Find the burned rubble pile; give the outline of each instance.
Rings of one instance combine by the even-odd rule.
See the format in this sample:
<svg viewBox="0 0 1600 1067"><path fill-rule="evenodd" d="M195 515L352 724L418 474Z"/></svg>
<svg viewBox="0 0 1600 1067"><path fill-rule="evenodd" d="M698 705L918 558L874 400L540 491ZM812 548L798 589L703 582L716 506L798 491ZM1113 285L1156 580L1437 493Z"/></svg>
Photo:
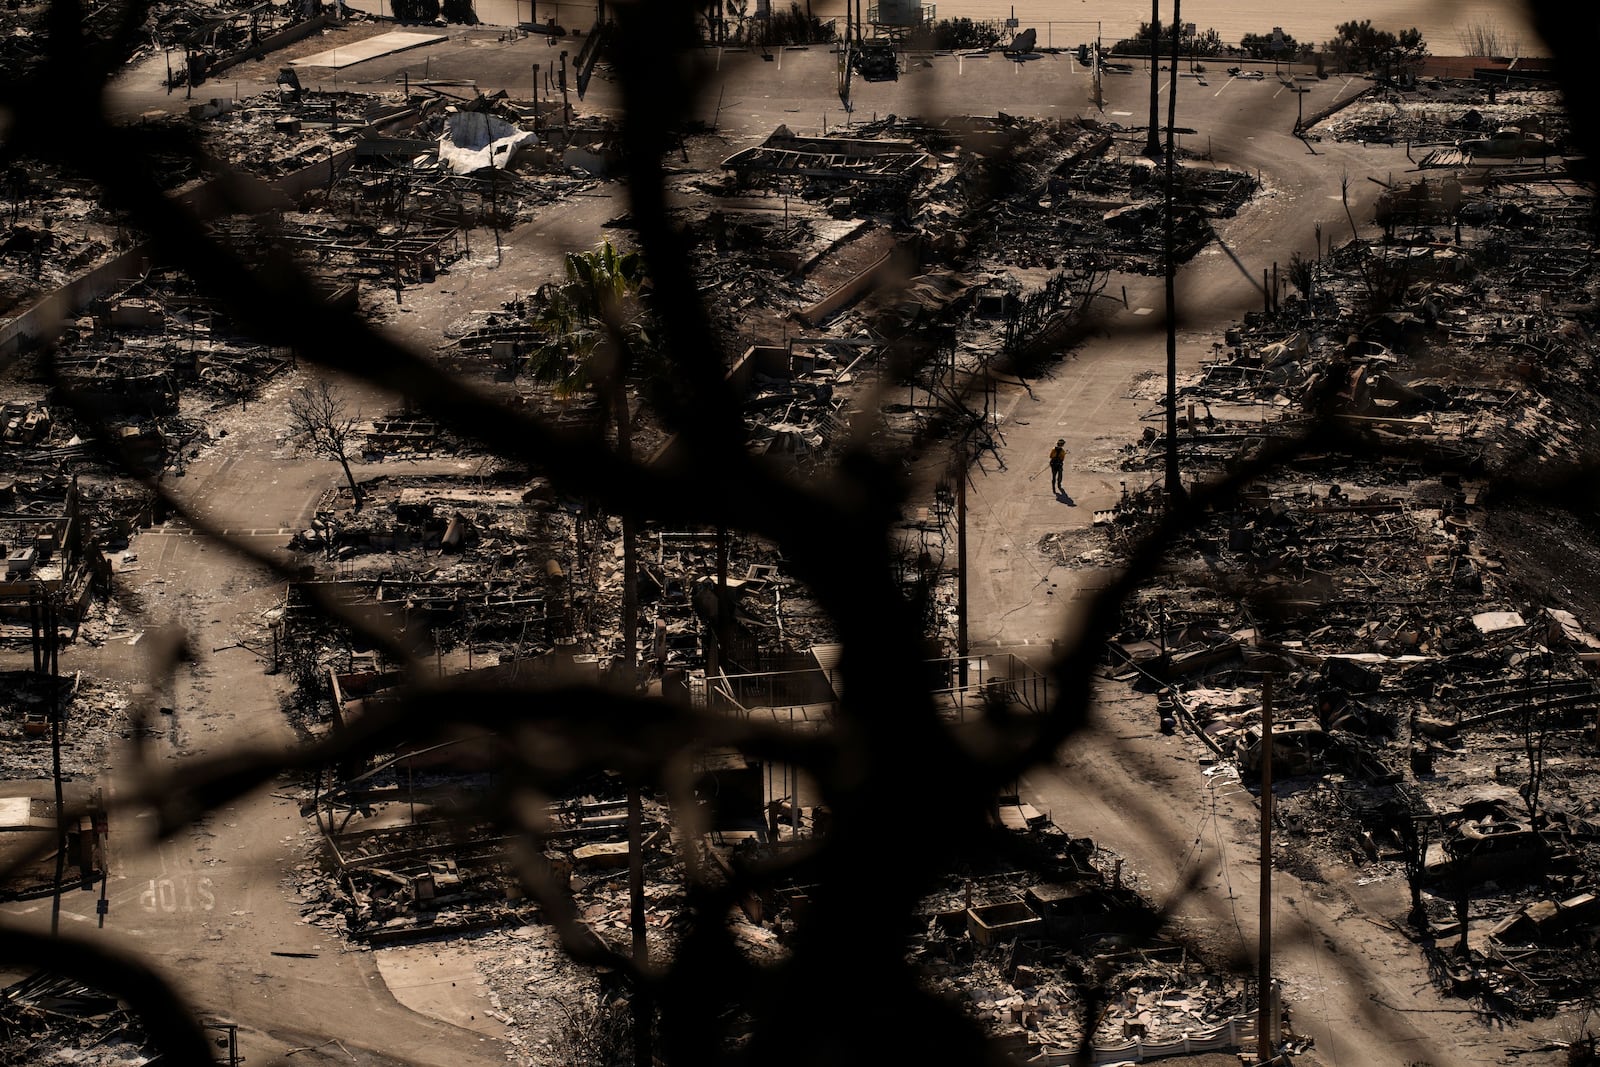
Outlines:
<svg viewBox="0 0 1600 1067"><path fill-rule="evenodd" d="M504 931L486 931L471 936L480 972L490 992L491 1014L508 1026L509 1055L517 1062L578 1062L585 1049L623 1047L631 1040L631 1015L624 991L613 972L603 972L597 977L588 967L575 963L552 925L531 924ZM653 903L647 912L648 921L654 925L663 915ZM657 958L658 942L651 937L652 958ZM646 893L657 888L652 881Z"/></svg>
<svg viewBox="0 0 1600 1067"><path fill-rule="evenodd" d="M365 112L375 108L380 117L399 110L365 94L318 94L304 101L297 92L265 95L246 102L223 98L193 105L191 122L164 117L143 119L139 132L150 135L146 172L163 188L184 194L199 207L206 205L208 175L192 153L171 147L197 138L219 159L268 179L279 179L328 158L336 146L335 135L355 135L370 121ZM31 161L8 168L3 184L3 219L0 244L0 316L8 315L118 253L133 249L136 239L119 214L106 208L94 186L51 165ZM337 97L343 104L322 103L319 115L306 112L319 102ZM342 105L346 117L343 132L334 118Z"/></svg>
<svg viewBox="0 0 1600 1067"><path fill-rule="evenodd" d="M1319 413L1336 431L1209 512L1181 538L1157 582L1131 604L1124 631L1107 646L1114 674L1162 690L1155 730L1187 727L1217 761L1237 764L1246 783L1261 777L1263 700L1271 699L1275 821L1287 836L1275 859L1306 879L1393 880L1411 892L1391 917L1419 942L1441 987L1502 1018L1555 1014L1591 995L1600 918L1592 893L1600 874L1600 810L1587 783L1600 769L1600 697L1592 600L1572 595L1547 548L1527 540L1513 517L1528 504L1516 487L1588 455L1594 444L1591 275L1582 228L1593 194L1567 177L1511 169L1469 186L1467 175L1409 184L1386 243L1352 243L1290 270L1297 293L1229 330L1216 359L1179 389L1179 463L1202 479L1227 471L1269 442L1301 434ZM1133 490L1096 518L1117 553L1165 510L1156 487ZM1164 440L1153 428L1124 452L1125 470L1150 470L1162 461Z"/></svg>
<svg viewBox="0 0 1600 1067"><path fill-rule="evenodd" d="M0 193L0 318L9 317L16 309L57 288L76 275L131 244L131 237L116 215L102 207L91 184L50 167L32 163L7 167Z"/></svg>
<svg viewBox="0 0 1600 1067"><path fill-rule="evenodd" d="M0 517L26 525L11 529L15 541L7 543L9 580L40 577L53 582L62 564L70 578L66 585L65 618L74 635L96 641L107 612L115 612L114 604L93 598L110 593L111 572L136 563L137 554L126 549L135 529L149 525L157 512L149 490L106 473L107 451L113 447L117 462L158 464L164 454L200 437L200 426L182 416L166 416L143 424L114 425L109 443L101 433L105 424L83 425L73 406L46 403L40 396L48 391L24 389L20 393L34 398L0 402ZM75 522L82 541L65 540L58 556L53 528L70 531ZM20 632L0 625L0 634L15 638ZM26 548L31 542L34 551L30 564Z"/></svg>
<svg viewBox="0 0 1600 1067"><path fill-rule="evenodd" d="M1001 796L994 812L996 831L1006 838L993 861L978 866L924 901L925 932L913 938L910 957L932 989L961 1003L1009 1052L1032 1063L1067 1063L1079 1047L1087 1024L1097 1058L1140 1048L1146 1056L1163 1055L1188 1039L1192 1050L1233 1048L1250 1040L1255 1024L1245 986L1180 943L1161 935L1158 909L1122 880L1122 860L1087 839L1072 838L1045 815L1013 796ZM1087 990L1095 987L1106 993L1097 1018L1086 1024Z"/></svg>
<svg viewBox="0 0 1600 1067"><path fill-rule="evenodd" d="M604 148L612 137L604 120L561 121L556 104L512 101L505 93L464 95L426 84L380 95L303 86L293 66L279 72L277 91L242 100L218 98L190 108L211 153L266 180L282 196L264 217L231 217L211 224L239 253L258 256L273 248L288 248L317 275L341 280L324 284L334 299L350 284L393 288L398 303L406 285L431 283L454 262L472 254L473 230L494 231L477 239L487 244L534 209L592 187L614 162ZM197 182L190 195L206 204L207 190Z"/></svg>
<svg viewBox="0 0 1600 1067"><path fill-rule="evenodd" d="M1568 611L1531 601L1499 550L1475 540L1457 493L1418 499L1420 483L1398 500L1393 492L1256 495L1218 518L1219 536L1200 533L1181 557L1226 572L1225 586L1182 563L1163 578L1164 592L1142 600L1138 625L1110 646L1124 676L1164 687L1161 728L1170 732L1182 721L1212 750L1212 760L1235 762L1248 782L1261 774L1263 677L1272 676L1275 819L1286 834L1277 861L1310 880L1402 878L1416 891L1415 936L1443 961L1448 988L1492 1002L1494 1011L1516 1015L1549 1014L1580 993L1560 976L1583 971L1598 920L1584 911L1584 894L1600 875L1600 812L1584 783L1600 770L1595 744L1600 688L1588 666L1600 644ZM1540 924L1514 921L1540 899L1563 903L1560 944ZM1471 926L1470 956L1456 957L1454 936ZM1514 937L1519 978L1504 963ZM1458 917L1457 905L1471 900L1470 916Z"/></svg>
<svg viewBox="0 0 1600 1067"><path fill-rule="evenodd" d="M70 1062L101 1067L137 1067L154 1061L140 1018L115 996L47 971L39 971L0 989L0 1063L22 1067L33 1064Z"/></svg>
<svg viewBox="0 0 1600 1067"><path fill-rule="evenodd" d="M472 647L540 648L570 631L574 597L569 591L578 521L551 498L547 483L509 470L464 484L460 478L401 476L366 480L361 509L351 508L347 490L328 494L334 501L319 508L311 527L296 534L292 546L310 554L302 558L336 562L340 575L331 581L317 579L314 561L303 569L310 582L336 598L370 604L396 619L399 630L415 630ZM296 623L314 621L308 601L292 583L285 617L286 641L297 640Z"/></svg>
<svg viewBox="0 0 1600 1067"><path fill-rule="evenodd" d="M90 781L101 772L109 750L120 740L130 737L135 725L129 713L131 697L117 688L76 674L52 681L48 674L14 670L4 672L5 696L0 699L0 758L4 759L9 778L49 778L52 773L52 715L60 715L61 763L64 780Z"/></svg>
<svg viewBox="0 0 1600 1067"><path fill-rule="evenodd" d="M442 99L424 94L414 101L398 93L377 94L355 90L304 86L293 66L280 68L275 90L242 99L217 96L189 106L190 129L196 129L211 157L227 160L229 167L269 180L281 179L328 160L333 154L348 151L359 159L383 155L373 150L380 144L395 150L395 140L384 134L413 125L429 106L443 107ZM332 197L324 171L319 192Z"/></svg>
<svg viewBox="0 0 1600 1067"><path fill-rule="evenodd" d="M1267 310L1250 314L1216 346L1218 358L1179 388L1179 458L1195 470L1224 470L1268 439L1290 437L1310 426L1309 411L1328 410L1338 433L1434 468L1536 476L1540 464L1571 462L1591 447L1595 414L1592 279L1584 227L1594 193L1565 175L1500 172L1472 189L1459 179L1419 179L1385 196L1379 210L1397 205L1389 239L1376 245L1353 241L1313 261L1292 262L1281 285L1275 271ZM1162 462L1165 442L1154 426L1124 454L1124 470L1150 469ZM1279 300L1277 294L1291 285L1298 290Z"/></svg>
<svg viewBox="0 0 1600 1067"><path fill-rule="evenodd" d="M987 223L982 243L972 248L980 264L992 260L1007 267L1055 269L1065 263L1149 274L1159 265L1149 252L1161 244L1163 188L1159 172L1114 135L1115 129L1082 119L1067 123L1002 118L994 121L968 120L967 128L945 132L959 147L941 159L940 172L919 198L913 219L939 247L936 232L947 227L952 213L964 219L968 242ZM1185 262L1212 236L1208 218L1231 216L1257 189L1253 176L1198 167L1185 158L1178 167L1175 194L1176 258ZM989 164L992 159L1006 160L1000 169Z"/></svg>
<svg viewBox="0 0 1600 1067"><path fill-rule="evenodd" d="M1146 1056L1237 1047L1254 1039L1254 1012L1249 990L1188 948L1157 933L1162 925L1158 909L1122 879L1123 860L1085 838L1071 838L1045 815L1013 796L999 798L992 814L999 841L993 857L979 859L927 897L914 919L924 926L908 936L907 959L932 991L957 1003L1010 1053L1041 1065L1070 1063L1088 1028L1097 1056L1143 1052ZM757 793L744 789L741 778L761 770L728 765L716 770L712 822L702 870L732 873L826 830L827 809L775 801L763 820ZM807 886L785 881L746 898L730 929L754 961L782 960L788 936L808 903ZM1086 989L1113 990L1092 1021L1086 1021ZM660 891L653 885L648 896L655 903Z"/></svg>
<svg viewBox="0 0 1600 1067"><path fill-rule="evenodd" d="M560 649L602 659L621 654L622 522L578 501L555 498L545 482L505 470L485 483L463 486L459 479L398 476L367 481L362 509L324 505L313 526L295 536L312 585L343 600L368 605L394 621L399 630L423 632L437 650L510 663ZM720 549L715 531L649 529L640 533L637 583L642 645L657 666L694 670L704 667L700 647L706 631L715 625L720 602L728 604L726 641L754 658L827 640L832 631L767 548L745 536L727 538ZM316 645L318 658L349 653L342 640L321 648L328 636L315 626L304 591L291 584L285 618L285 644L296 645L302 632ZM339 576L331 581L317 579L318 560L333 561ZM719 566L724 566L726 594L717 595Z"/></svg>
<svg viewBox="0 0 1600 1067"><path fill-rule="evenodd" d="M608 139L611 135L605 123L591 119L556 129L547 110L509 99L505 92L467 97L424 86L399 94L369 99L356 124L346 119L348 131L333 131L353 155L352 166L331 185L308 196L320 209L348 217L404 217L471 228L509 228L537 207L593 187L607 170L603 155L591 158L569 144L562 151L553 146L552 139ZM278 127L297 134L313 120L307 117L290 124L279 118ZM325 94L307 94L301 100L320 101Z"/></svg>
<svg viewBox="0 0 1600 1067"><path fill-rule="evenodd" d="M208 25L231 24L224 34L249 33L252 24L257 30L282 24L290 18L274 5L240 0L232 0L216 5L198 0L179 0L150 7L141 26L127 26L128 6L118 3L100 5L82 16L80 29L88 45L118 45L124 63L152 54L158 48L179 47L188 39L198 40ZM46 62L49 37L48 4L15 4L0 5L0 63L9 77L20 79L32 75ZM219 18L220 10L232 12Z"/></svg>
<svg viewBox="0 0 1600 1067"><path fill-rule="evenodd" d="M1319 131L1337 140L1384 144L1406 144L1415 160L1425 167L1457 165L1470 159L1556 156L1562 153L1570 130L1559 93L1546 89L1501 87L1471 80L1441 80L1404 90L1392 86L1367 94L1319 127ZM1499 133L1514 130L1520 135L1508 151L1486 143Z"/></svg>
<svg viewBox="0 0 1600 1067"><path fill-rule="evenodd" d="M318 535L350 566L371 568L370 578L348 573L334 581L291 583L281 617L280 637L283 659L304 689L300 723L314 733L343 723L346 703L366 698L376 678L388 689L402 679L384 672L372 651L353 643L344 628L328 624L312 603L327 597L388 621L397 631L418 635L430 645L429 655L472 678L540 671L555 663L570 665L590 681L600 680L621 651L620 524L615 520L557 508L558 525L568 533L552 538L548 529L530 543L507 534L507 517L494 521L481 509L470 523L458 512L434 520L429 540L442 541L450 530L485 530L461 533L456 565L442 570L417 560L438 550L405 548L404 540L425 536L416 524L429 502L450 489L418 490L396 510L410 517L385 536L360 527L323 527ZM760 545L747 538L730 538L720 549L715 531L651 531L640 536L638 589L640 654L655 676L679 675L697 693L705 688L708 648L718 645L724 670L779 670L833 635L830 623ZM720 559L726 559L726 582L717 581Z"/></svg>
<svg viewBox="0 0 1600 1067"><path fill-rule="evenodd" d="M805 325L820 325L848 306L892 262L888 248L853 274L834 280L825 271L828 248L816 251L816 238L834 241L833 250L860 242L864 218L888 226L903 259L910 252L912 280L895 303L878 310L884 322L848 313L832 332L853 336L859 326L890 337L929 325L952 299L974 287L997 286L993 310L1006 315L1026 285L1041 285L1038 270L1072 276L1088 288L1109 269L1151 271L1150 248L1159 243L1161 191L1151 168L1114 139L1113 130L1089 120L953 119L937 125L892 117L862 126L855 137L800 137L781 127L761 146L738 153L722 163L729 176L723 209L712 211L711 240L701 248L700 265L719 285L718 313L748 317L752 309L793 307L793 279L833 280L834 287L797 315ZM1231 214L1255 191L1255 180L1245 175L1185 166L1179 180L1181 259L1190 256L1211 236L1206 217ZM757 203L743 197L749 191L782 192L782 226L770 194ZM829 220L852 227L837 238ZM751 285L750 277L773 279L772 287ZM791 193L808 210L790 212Z"/></svg>
<svg viewBox="0 0 1600 1067"><path fill-rule="evenodd" d="M6 581L0 595L0 637L36 640L52 628L35 601L50 600L56 632L74 635L96 593L106 593L110 574L99 544L94 540L84 513L84 499L77 477L42 475L22 476L0 467L0 514L0 542L6 554ZM0 450L0 463L8 457Z"/></svg>
<svg viewBox="0 0 1600 1067"><path fill-rule="evenodd" d="M219 409L247 403L294 364L290 352L245 338L231 323L225 309L176 272L157 270L94 301L66 325L51 350L22 356L13 367L0 433L0 455L11 470L45 469L85 476L84 504L93 509L96 534L109 531L115 540L151 520L150 494L106 475L110 471L182 474L186 459L213 439L212 417Z"/></svg>
<svg viewBox="0 0 1600 1067"><path fill-rule="evenodd" d="M157 270L95 302L63 335L48 361L40 360L37 366L58 395L89 415L108 419L113 434L145 417L150 429L169 442L192 437L192 421L214 406L256 396L264 386L294 365L291 352L251 340L231 322L226 307L177 271ZM172 417L188 415L190 423Z"/></svg>
<svg viewBox="0 0 1600 1067"><path fill-rule="evenodd" d="M627 939L627 805L616 782L598 781L592 791L575 790L573 799L548 805L536 830L543 851L530 859L519 851L527 836L497 825L487 813L472 810L469 798L490 789L495 757L487 738L464 738L459 743L392 757L314 797L315 814L326 848L324 870L303 869L297 881L307 918L374 947L439 935L550 922L524 888L527 863L536 863L550 889L571 895L586 933L621 947ZM650 801L643 820L653 926L666 923L683 877L665 846L666 825L660 807Z"/></svg>

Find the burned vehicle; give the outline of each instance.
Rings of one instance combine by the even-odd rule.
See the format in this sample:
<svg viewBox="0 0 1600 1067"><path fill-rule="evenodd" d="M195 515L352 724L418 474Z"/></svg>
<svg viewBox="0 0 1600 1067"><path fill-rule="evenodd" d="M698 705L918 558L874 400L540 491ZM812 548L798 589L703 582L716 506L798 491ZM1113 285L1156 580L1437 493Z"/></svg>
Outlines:
<svg viewBox="0 0 1600 1067"><path fill-rule="evenodd" d="M1457 148L1468 155L1498 158L1520 158L1530 156L1544 156L1549 154L1550 145L1542 136L1513 128L1506 128L1497 131L1488 137L1465 139L1457 142Z"/></svg>
<svg viewBox="0 0 1600 1067"><path fill-rule="evenodd" d="M1524 815L1514 812L1504 800L1495 799L1470 802L1463 806L1454 825L1444 829L1440 840L1430 843L1424 857L1423 872L1425 879L1476 882L1512 876L1518 872L1542 872L1569 859L1571 854L1564 833L1555 827L1537 827Z"/></svg>

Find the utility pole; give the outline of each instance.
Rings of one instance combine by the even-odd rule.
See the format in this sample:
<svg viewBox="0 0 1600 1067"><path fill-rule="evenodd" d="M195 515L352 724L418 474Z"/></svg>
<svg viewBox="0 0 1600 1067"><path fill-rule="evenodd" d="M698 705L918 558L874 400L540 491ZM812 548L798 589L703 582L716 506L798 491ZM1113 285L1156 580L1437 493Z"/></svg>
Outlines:
<svg viewBox="0 0 1600 1067"><path fill-rule="evenodd" d="M41 582L36 594L40 599L44 625L45 655L48 661L50 694L50 715L54 788L57 830L57 854L51 917L51 936L58 935L61 900L61 884L64 876L67 845L67 836L62 779L60 725L61 716L58 651L58 629L54 605Z"/></svg>
<svg viewBox="0 0 1600 1067"><path fill-rule="evenodd" d="M1161 26L1159 15L1159 0L1152 0L1152 8L1150 62L1150 92L1149 125L1145 153L1152 158L1160 154L1161 148L1159 137L1159 70Z"/></svg>
<svg viewBox="0 0 1600 1067"><path fill-rule="evenodd" d="M965 488L968 472L967 436L962 435L957 458L956 487L958 594L957 611L958 627L957 642L959 681L964 692L968 682L968 606L967 573L968 565L966 527L966 495Z"/></svg>
<svg viewBox="0 0 1600 1067"><path fill-rule="evenodd" d="M1175 225L1174 169L1175 165L1175 113L1178 78L1179 36L1174 32L1173 51L1173 74L1170 85L1166 151L1164 231L1167 405L1165 428L1165 487L1169 501L1174 504L1182 498L1183 492L1178 463L1176 372ZM1182 24L1178 22L1180 0L1174 0L1174 28Z"/></svg>
<svg viewBox="0 0 1600 1067"><path fill-rule="evenodd" d="M1258 1062L1265 1063L1273 1058L1271 1006L1271 935L1272 913L1271 878L1272 766L1272 678L1265 678L1263 692L1261 756L1260 896L1258 978Z"/></svg>
<svg viewBox="0 0 1600 1067"><path fill-rule="evenodd" d="M628 834L630 865L630 918L634 963L639 976L632 991L633 1025L633 1039L636 1067L649 1067L652 1063L651 1020L653 1008L645 986L644 972L650 962L646 929L643 875L642 795L637 781L630 781L627 793L628 809Z"/></svg>
<svg viewBox="0 0 1600 1067"><path fill-rule="evenodd" d="M502 248L500 238L497 199L498 180L492 167L489 178L490 182L491 206L490 204L491 224L494 236L497 255L497 267L502 261Z"/></svg>
<svg viewBox="0 0 1600 1067"><path fill-rule="evenodd" d="M563 148L565 147L570 125L570 108L568 100L568 91L566 62L568 54L567 50L561 50L560 57L559 86L563 100Z"/></svg>
<svg viewBox="0 0 1600 1067"><path fill-rule="evenodd" d="M717 612L714 636L715 655L708 663L708 674L716 674L723 666L729 630L726 607L728 603L729 534L726 527L720 524L717 529Z"/></svg>
<svg viewBox="0 0 1600 1067"><path fill-rule="evenodd" d="M633 1034L636 1067L650 1067L652 1060L650 1033L653 1010L645 985L644 972L648 965L648 943L646 931L643 875L642 792L637 769L627 779L627 820L629 851L630 922L637 979L632 990ZM624 585L623 612L624 660L629 691L637 688L637 629L638 598L637 521L630 508L622 513ZM625 362L620 352L614 368L613 397L618 456L625 465L632 465L631 420L626 385Z"/></svg>
<svg viewBox="0 0 1600 1067"><path fill-rule="evenodd" d="M1097 31L1094 54L1092 58L1093 62L1093 81L1096 107L1100 109L1104 109L1101 74L1102 63L1101 40L1102 30L1101 23L1097 20Z"/></svg>

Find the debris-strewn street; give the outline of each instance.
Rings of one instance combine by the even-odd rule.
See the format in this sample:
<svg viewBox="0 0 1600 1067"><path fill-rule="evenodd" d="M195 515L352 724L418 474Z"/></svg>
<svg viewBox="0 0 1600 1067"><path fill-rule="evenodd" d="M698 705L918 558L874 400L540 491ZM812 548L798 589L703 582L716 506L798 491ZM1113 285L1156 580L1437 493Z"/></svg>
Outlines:
<svg viewBox="0 0 1600 1067"><path fill-rule="evenodd" d="M893 4L873 9L868 37L801 11L697 17L697 103L671 126L640 128L638 17L562 4L513 27L481 26L471 4L408 2L380 18L316 5L155 4L135 33L89 13L82 32L121 43L110 99L133 175L113 175L25 127L0 189L0 643L0 914L18 945L47 931L90 947L42 963L30 948L0 962L0 1063L175 1063L185 1033L232 1062L586 1065L720 1057L851 1063L966 1035L1007 1063L1219 1062L1403 1063L1593 1062L1600 920L1600 548L1589 485L1599 426L1593 208L1580 131L1539 60L1433 61L1408 37L1281 56L1222 49L1182 64L1046 45L1031 28L940 24L951 46L910 45ZM16 79L48 77L50 8L27 4L0 14ZM187 1002L192 1028L161 1015L166 984Z"/></svg>

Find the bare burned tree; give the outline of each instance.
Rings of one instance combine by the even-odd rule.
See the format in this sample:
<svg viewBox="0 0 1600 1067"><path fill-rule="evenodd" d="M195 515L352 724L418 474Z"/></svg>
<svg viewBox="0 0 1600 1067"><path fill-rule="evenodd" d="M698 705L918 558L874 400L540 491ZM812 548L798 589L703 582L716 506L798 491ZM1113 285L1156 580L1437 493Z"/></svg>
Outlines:
<svg viewBox="0 0 1600 1067"><path fill-rule="evenodd" d="M1527 666L1529 696L1517 719L1517 724L1528 769L1528 779L1519 790L1533 827L1537 830L1541 813L1540 800L1546 772L1546 751L1554 724L1554 713L1550 706L1549 688L1553 669L1547 652L1537 658L1530 655ZM1535 673L1542 665L1544 672L1544 693L1535 693Z"/></svg>
<svg viewBox="0 0 1600 1067"><path fill-rule="evenodd" d="M1402 803L1401 808L1395 815L1395 825L1401 841L1401 860L1409 890L1411 903L1408 919L1415 928L1425 930L1428 918L1422 895L1428 846L1433 837L1434 819L1418 809L1409 791L1402 791L1400 795Z"/></svg>
<svg viewBox="0 0 1600 1067"><path fill-rule="evenodd" d="M353 475L350 464L357 440L360 412L351 410L342 392L325 380L318 380L314 384L302 386L289 398L290 433L289 440L297 450L339 463L352 493L355 507L359 510L363 497L362 490Z"/></svg>
<svg viewBox="0 0 1600 1067"><path fill-rule="evenodd" d="M1475 56L1510 56L1519 54L1521 42L1492 19L1474 21L1462 26L1458 33L1458 41L1464 55Z"/></svg>

